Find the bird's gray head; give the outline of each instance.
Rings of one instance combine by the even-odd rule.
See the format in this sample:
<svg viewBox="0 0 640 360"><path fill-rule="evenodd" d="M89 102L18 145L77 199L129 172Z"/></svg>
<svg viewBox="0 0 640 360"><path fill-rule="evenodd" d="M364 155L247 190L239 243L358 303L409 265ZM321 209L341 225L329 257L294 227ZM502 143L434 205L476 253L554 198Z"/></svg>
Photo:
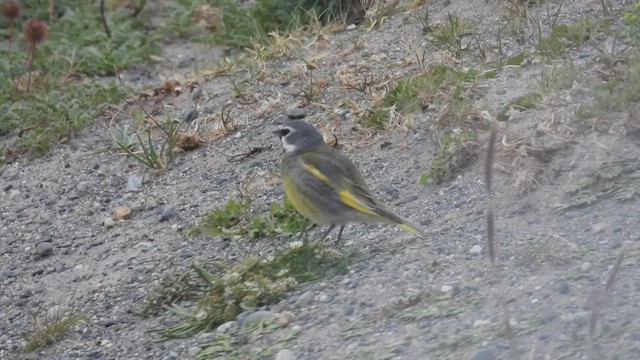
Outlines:
<svg viewBox="0 0 640 360"><path fill-rule="evenodd" d="M298 152L303 152L313 148L319 145L325 145L322 135L311 125L300 121L292 121L286 123L279 129L273 132L275 134L280 138L284 150L289 153Z"/></svg>

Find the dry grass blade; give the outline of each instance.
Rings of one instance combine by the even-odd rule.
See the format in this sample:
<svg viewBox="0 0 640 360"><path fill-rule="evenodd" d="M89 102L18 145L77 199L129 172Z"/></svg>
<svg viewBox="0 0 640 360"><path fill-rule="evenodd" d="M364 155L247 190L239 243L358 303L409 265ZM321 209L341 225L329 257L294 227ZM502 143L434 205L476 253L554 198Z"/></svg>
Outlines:
<svg viewBox="0 0 640 360"><path fill-rule="evenodd" d="M493 210L493 206L489 203L487 210L486 218L487 224L487 249L489 257L491 264L495 264L495 246L494 242L495 234L495 226Z"/></svg>
<svg viewBox="0 0 640 360"><path fill-rule="evenodd" d="M493 165L495 157L495 146L497 138L497 127L495 123L492 123L490 136L488 146L486 159L485 166L485 183L488 193L491 194L492 182L492 175Z"/></svg>
<svg viewBox="0 0 640 360"><path fill-rule="evenodd" d="M610 291L610 290L614 283L618 272L623 261L625 257L626 251L625 247L623 247L620 252L616 260L616 262L610 272L605 286L605 290L606 292Z"/></svg>

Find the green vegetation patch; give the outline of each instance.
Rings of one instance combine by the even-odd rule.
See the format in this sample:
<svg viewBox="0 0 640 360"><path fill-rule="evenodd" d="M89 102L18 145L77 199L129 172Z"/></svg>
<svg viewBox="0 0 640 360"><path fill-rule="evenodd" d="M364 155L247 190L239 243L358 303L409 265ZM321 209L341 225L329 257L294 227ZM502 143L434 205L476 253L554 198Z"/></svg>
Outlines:
<svg viewBox="0 0 640 360"><path fill-rule="evenodd" d="M436 65L432 70L416 76L401 80L397 84L385 97L380 106L373 110L364 120L365 125L382 128L388 123L390 108L402 114L420 111L433 105L439 107L451 102L451 106L464 100L464 90L474 84L477 80L495 77L495 72L481 72L475 69L459 70L443 65Z"/></svg>
<svg viewBox="0 0 640 360"><path fill-rule="evenodd" d="M189 275L182 275L177 278L189 281L172 281L164 284L178 284L183 292L177 291L178 287L170 288L159 287L148 300L144 313L149 315L158 311L161 306L183 318L183 323L173 327L155 330L161 334L164 339L182 338L194 336L202 332L211 331L221 324L235 319L238 314L247 309L252 309L278 301L282 296L299 284L342 272L346 268L348 257L319 243L311 245L305 242L296 242L268 257L249 257L235 265L220 264L213 273L200 266L195 265ZM176 301L187 298L180 294L190 294L192 299L196 300L196 306L190 309L180 306Z"/></svg>
<svg viewBox="0 0 640 360"><path fill-rule="evenodd" d="M562 24L553 26L549 36L539 39L538 44L538 52L542 55L552 59L564 58L570 50L577 49L591 39L594 34L609 27L606 19L600 20L595 20L590 17L585 17L571 24Z"/></svg>
<svg viewBox="0 0 640 360"><path fill-rule="evenodd" d="M281 235L282 236L291 236L305 232L310 229L312 225L309 220L297 212L290 201L285 197L281 204L275 203L271 205L268 211L260 213L260 210L254 207L250 199L229 200L224 208L214 210L204 218L200 226L191 232L201 232L210 236L224 235L229 236L247 236L251 238L257 238Z"/></svg>
<svg viewBox="0 0 640 360"><path fill-rule="evenodd" d="M56 341L64 337L72 327L76 325L82 318L80 315L74 314L72 310L57 306L53 306L46 314L35 313L31 315L32 321L31 323L32 329L24 334L23 337L26 342L25 351L30 353L50 345Z"/></svg>

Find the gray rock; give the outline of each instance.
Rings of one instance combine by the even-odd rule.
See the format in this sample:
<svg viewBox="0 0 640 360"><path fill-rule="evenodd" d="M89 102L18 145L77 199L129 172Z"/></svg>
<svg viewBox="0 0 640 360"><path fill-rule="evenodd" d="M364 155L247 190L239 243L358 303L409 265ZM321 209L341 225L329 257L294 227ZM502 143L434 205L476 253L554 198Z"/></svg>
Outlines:
<svg viewBox="0 0 640 360"><path fill-rule="evenodd" d="M583 311L585 312L580 312L568 315L565 319L565 323L569 324L573 324L579 327L581 327L587 324L589 319L591 315L591 312L587 311Z"/></svg>
<svg viewBox="0 0 640 360"><path fill-rule="evenodd" d="M296 300L295 304L300 307L302 307L306 306L311 302L313 298L313 294L309 291L304 293Z"/></svg>
<svg viewBox="0 0 640 360"><path fill-rule="evenodd" d="M197 346L193 346L188 349L188 355L192 358L194 358L201 353L202 349L201 347Z"/></svg>
<svg viewBox="0 0 640 360"><path fill-rule="evenodd" d="M570 290L570 286L568 282L566 281L560 281L558 284L558 292L561 294L565 295L569 294Z"/></svg>
<svg viewBox="0 0 640 360"><path fill-rule="evenodd" d="M276 354L275 359L276 360L295 360L296 358L292 351L288 349L282 349Z"/></svg>
<svg viewBox="0 0 640 360"><path fill-rule="evenodd" d="M473 246L472 247L470 250L470 254L476 256L482 254L482 247L479 245L477 244Z"/></svg>
<svg viewBox="0 0 640 360"><path fill-rule="evenodd" d="M167 208L163 209L159 215L159 222L163 222L168 220L176 215L177 213L174 207L165 207Z"/></svg>
<svg viewBox="0 0 640 360"><path fill-rule="evenodd" d="M238 315L237 321L241 328L250 328L255 326L261 322L269 320L274 318L275 313L268 311L261 310L257 311L246 311Z"/></svg>
<svg viewBox="0 0 640 360"><path fill-rule="evenodd" d="M115 227L116 223L115 220L109 217L103 221L103 224L106 229L110 229L114 227Z"/></svg>
<svg viewBox="0 0 640 360"><path fill-rule="evenodd" d="M135 172L131 174L130 174L127 181L126 187L126 191L130 192L135 191L141 188L143 184L143 180L144 178L143 174L139 173L140 172Z"/></svg>
<svg viewBox="0 0 640 360"><path fill-rule="evenodd" d="M298 119L302 119L306 117L306 114L304 110L299 108L295 108L291 110L290 110L288 114L287 115L289 119L298 120Z"/></svg>
<svg viewBox="0 0 640 360"><path fill-rule="evenodd" d="M469 358L469 360L494 360L498 358L496 353L494 349L490 348L482 348L473 352Z"/></svg>
<svg viewBox="0 0 640 360"><path fill-rule="evenodd" d="M54 249L53 244L49 242L42 242L38 244L37 243L35 250L35 254L44 257L48 256L52 254Z"/></svg>
<svg viewBox="0 0 640 360"><path fill-rule="evenodd" d="M183 121L186 122L191 122L197 118L199 114L198 110L195 108L191 108L187 113L183 115Z"/></svg>
<svg viewBox="0 0 640 360"><path fill-rule="evenodd" d="M396 206L403 205L414 201L418 199L417 195L413 194L409 195L408 195L399 200L395 203Z"/></svg>
<svg viewBox="0 0 640 360"><path fill-rule="evenodd" d="M238 325L236 321L229 321L219 325L216 329L216 333L220 334L224 334L230 331L232 328L237 326Z"/></svg>

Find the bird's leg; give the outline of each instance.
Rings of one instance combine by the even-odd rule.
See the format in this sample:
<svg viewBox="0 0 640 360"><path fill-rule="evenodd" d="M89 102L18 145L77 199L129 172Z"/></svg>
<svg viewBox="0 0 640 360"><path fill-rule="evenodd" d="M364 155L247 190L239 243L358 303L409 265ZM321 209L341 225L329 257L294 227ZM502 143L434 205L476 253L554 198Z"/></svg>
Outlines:
<svg viewBox="0 0 640 360"><path fill-rule="evenodd" d="M334 229L336 225L331 225L328 230L324 233L320 240L320 241L324 241L332 230Z"/></svg>
<svg viewBox="0 0 640 360"><path fill-rule="evenodd" d="M340 242L342 233L345 226L344 225L340 227L338 237L335 243L335 245L338 245Z"/></svg>

